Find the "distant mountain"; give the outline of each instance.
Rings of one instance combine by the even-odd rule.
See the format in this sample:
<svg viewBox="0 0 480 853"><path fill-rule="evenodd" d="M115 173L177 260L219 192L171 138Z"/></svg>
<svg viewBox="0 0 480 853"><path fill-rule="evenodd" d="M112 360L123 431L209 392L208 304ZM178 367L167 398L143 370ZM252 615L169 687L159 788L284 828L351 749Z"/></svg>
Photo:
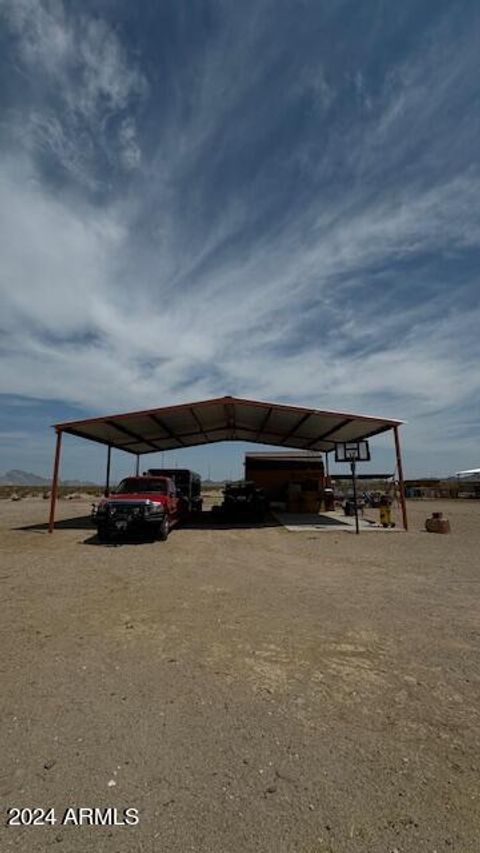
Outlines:
<svg viewBox="0 0 480 853"><path fill-rule="evenodd" d="M44 486L51 486L51 479L39 476L35 474L18 469L8 470L4 475L0 475L0 485ZM89 482L77 480L63 480L60 485L67 486L80 486L85 485L92 486L97 484Z"/></svg>
<svg viewBox="0 0 480 853"><path fill-rule="evenodd" d="M0 484L5 485L49 485L50 480L32 473L17 469L8 470L4 475L0 475Z"/></svg>

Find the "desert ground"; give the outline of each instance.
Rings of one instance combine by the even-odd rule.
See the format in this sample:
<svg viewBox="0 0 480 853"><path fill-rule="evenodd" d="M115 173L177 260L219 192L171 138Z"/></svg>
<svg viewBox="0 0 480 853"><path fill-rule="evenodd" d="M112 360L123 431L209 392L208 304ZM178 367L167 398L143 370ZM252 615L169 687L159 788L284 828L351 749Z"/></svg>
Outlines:
<svg viewBox="0 0 480 853"><path fill-rule="evenodd" d="M134 542L100 546L86 519L90 500L59 501L60 526L51 537L45 529L48 502L33 498L0 502L1 587L1 851L87 853L201 853L471 853L480 851L480 612L479 603L480 503L471 501L410 502L410 532L362 533L289 532L272 522L259 527L202 525L174 529L166 543ZM69 806L138 808L138 826L63 826L61 817ZM6 825L6 807L54 807L57 824L19 828ZM435 508L451 519L452 535L427 534L423 529L425 519Z"/></svg>

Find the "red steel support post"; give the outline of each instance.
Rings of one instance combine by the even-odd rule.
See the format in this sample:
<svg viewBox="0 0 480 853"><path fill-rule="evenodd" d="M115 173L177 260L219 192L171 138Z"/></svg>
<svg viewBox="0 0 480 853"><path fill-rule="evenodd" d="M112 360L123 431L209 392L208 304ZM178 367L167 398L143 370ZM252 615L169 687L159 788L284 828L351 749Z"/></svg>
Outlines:
<svg viewBox="0 0 480 853"><path fill-rule="evenodd" d="M393 427L394 433L395 445L398 475L400 494L401 509L402 511L403 526L406 532L408 529L408 524L405 494L401 453L398 425Z"/></svg>
<svg viewBox="0 0 480 853"><path fill-rule="evenodd" d="M49 519L48 532L52 533L54 528L55 514L55 509L58 491L58 478L59 472L62 437L62 430L57 430L57 435L55 455L51 491L50 514Z"/></svg>
<svg viewBox="0 0 480 853"><path fill-rule="evenodd" d="M111 445L108 445L107 458L106 478L105 491L105 496L108 497L110 493L110 480L111 458Z"/></svg>

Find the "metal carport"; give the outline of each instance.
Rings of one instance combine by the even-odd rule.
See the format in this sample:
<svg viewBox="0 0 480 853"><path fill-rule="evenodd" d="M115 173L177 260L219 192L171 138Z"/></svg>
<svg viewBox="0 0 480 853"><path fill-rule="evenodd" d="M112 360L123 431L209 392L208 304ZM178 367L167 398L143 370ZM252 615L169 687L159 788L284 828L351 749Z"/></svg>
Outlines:
<svg viewBox="0 0 480 853"><path fill-rule="evenodd" d="M62 435L66 433L102 444L107 445L107 489L109 484L111 448L116 448L137 456L137 472L139 456L145 454L223 441L243 441L328 453L334 449L335 443L365 439L389 430L393 430L404 528L408 529L399 436L399 427L403 421L343 412L318 410L289 405L249 400L226 396L209 400L61 423L54 425L57 437L54 462L50 509L49 532L53 532L57 497Z"/></svg>

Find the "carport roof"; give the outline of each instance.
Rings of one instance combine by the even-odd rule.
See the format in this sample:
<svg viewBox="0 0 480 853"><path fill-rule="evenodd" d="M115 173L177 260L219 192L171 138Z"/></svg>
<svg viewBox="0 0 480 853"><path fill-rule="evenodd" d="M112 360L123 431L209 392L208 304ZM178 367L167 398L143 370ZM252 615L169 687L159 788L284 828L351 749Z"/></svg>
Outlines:
<svg viewBox="0 0 480 853"><path fill-rule="evenodd" d="M126 451L136 455L163 451L227 440L235 440L295 448L306 451L330 451L337 442L365 439L399 425L402 421L343 412L325 411L275 403L255 401L226 396L210 400L55 424L56 430Z"/></svg>

